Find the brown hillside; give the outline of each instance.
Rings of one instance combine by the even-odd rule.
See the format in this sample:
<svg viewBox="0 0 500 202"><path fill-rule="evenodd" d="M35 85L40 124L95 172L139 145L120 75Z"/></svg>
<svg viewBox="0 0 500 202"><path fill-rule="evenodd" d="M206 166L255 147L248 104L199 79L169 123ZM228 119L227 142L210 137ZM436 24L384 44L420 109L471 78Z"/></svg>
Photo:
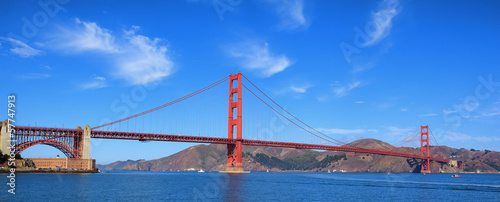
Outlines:
<svg viewBox="0 0 500 202"><path fill-rule="evenodd" d="M301 149L266 147L243 146L243 165L246 170L255 171L264 171L268 170L277 171L295 170L316 171L325 171L329 170L353 172L420 172L419 160L400 157L386 156L370 154L329 151L321 151ZM106 165L98 165L99 169L108 170L152 170L157 171L184 170L190 168L212 171L219 171L225 169L226 161L226 145L209 144L193 146L167 157L147 161L143 160L135 161L120 161ZM430 152L433 157L448 159L453 158L464 161L464 172L483 172L498 173L500 169L500 153L492 151L472 151L464 149L455 149L444 146L430 147ZM396 147L382 141L373 139L363 139L352 142L347 146L374 149L381 149L410 154L420 154L420 148ZM453 173L462 171L449 165L432 162L431 167L432 172L446 172Z"/></svg>

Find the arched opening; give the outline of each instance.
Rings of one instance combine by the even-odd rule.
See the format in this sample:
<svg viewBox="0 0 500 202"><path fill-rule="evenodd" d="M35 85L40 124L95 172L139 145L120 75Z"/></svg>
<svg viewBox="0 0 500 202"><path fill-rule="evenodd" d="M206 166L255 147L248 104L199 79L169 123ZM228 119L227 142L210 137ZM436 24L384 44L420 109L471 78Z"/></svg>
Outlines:
<svg viewBox="0 0 500 202"><path fill-rule="evenodd" d="M43 144L39 144L30 147L24 150L20 155L24 158L54 158L58 156L63 158L66 157L65 154L58 149L52 146Z"/></svg>
<svg viewBox="0 0 500 202"><path fill-rule="evenodd" d="M39 145L47 145L57 149L64 154L64 156L68 157L69 158L77 158L79 157L78 152L72 146L60 141L55 140L51 139L41 139L43 140L39 140L27 142L17 145L16 144L16 149L18 153L22 153L27 149L34 146Z"/></svg>

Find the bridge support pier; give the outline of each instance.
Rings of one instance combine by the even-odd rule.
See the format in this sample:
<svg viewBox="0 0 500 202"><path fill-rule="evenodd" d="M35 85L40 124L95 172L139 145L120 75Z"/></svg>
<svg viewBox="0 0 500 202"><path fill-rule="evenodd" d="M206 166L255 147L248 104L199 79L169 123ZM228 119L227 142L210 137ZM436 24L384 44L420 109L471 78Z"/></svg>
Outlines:
<svg viewBox="0 0 500 202"><path fill-rule="evenodd" d="M425 156L424 155L428 158L421 161L421 173L431 173L430 166L430 162L429 143L429 135L428 126L421 126L421 156Z"/></svg>
<svg viewBox="0 0 500 202"><path fill-rule="evenodd" d="M8 127L9 123L7 119L2 122L0 142L0 149L3 154L10 154L10 147L12 143L11 136L11 132Z"/></svg>
<svg viewBox="0 0 500 202"><path fill-rule="evenodd" d="M84 128L82 140L81 144L81 158L84 159L90 159L90 145L91 133L91 129L89 125L85 125Z"/></svg>
<svg viewBox="0 0 500 202"><path fill-rule="evenodd" d="M234 75L230 75L229 82L230 86L229 91L229 106L228 129L228 139L234 139L234 134L236 131L236 139L235 144L228 144L227 147L228 154L227 158L228 158L226 170L220 172L227 173L249 173L243 170L242 159L242 101L242 77L241 73ZM233 82L237 79L237 87L234 87ZM234 101L235 97L234 98L235 93L237 96L236 102ZM236 118L234 117L235 115L234 111L236 111Z"/></svg>

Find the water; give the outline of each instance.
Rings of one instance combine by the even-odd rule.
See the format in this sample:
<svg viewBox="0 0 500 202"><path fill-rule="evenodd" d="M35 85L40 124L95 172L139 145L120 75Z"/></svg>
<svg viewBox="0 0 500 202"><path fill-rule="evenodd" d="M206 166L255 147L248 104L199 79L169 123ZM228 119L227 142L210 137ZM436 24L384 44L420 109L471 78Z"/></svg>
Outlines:
<svg viewBox="0 0 500 202"><path fill-rule="evenodd" d="M0 201L44 201L48 200L65 201L145 201L159 200L188 201L198 200L205 201L219 200L232 201L262 201L266 200L301 201L375 201L380 200L403 201L437 201L441 200L478 201L500 201L500 174L462 174L462 178L451 178L451 174L398 174L394 173L390 175L377 173L283 173L267 172L236 175L221 174L217 173L179 172L114 171L108 173L88 174L17 174L16 179L16 196L7 193L7 185L3 186ZM0 175L3 180L7 182L5 175Z"/></svg>

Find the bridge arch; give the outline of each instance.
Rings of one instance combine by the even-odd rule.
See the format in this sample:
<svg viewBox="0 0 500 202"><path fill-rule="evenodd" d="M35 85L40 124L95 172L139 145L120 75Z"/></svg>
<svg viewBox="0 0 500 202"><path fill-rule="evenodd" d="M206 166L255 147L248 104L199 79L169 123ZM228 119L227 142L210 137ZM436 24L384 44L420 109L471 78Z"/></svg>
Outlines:
<svg viewBox="0 0 500 202"><path fill-rule="evenodd" d="M69 158L79 158L80 156L79 151L75 150L73 146L67 143L58 140L50 139L41 139L39 140L31 141L16 145L16 153L21 153L25 150L33 146L42 144L45 145L51 146L59 150Z"/></svg>

